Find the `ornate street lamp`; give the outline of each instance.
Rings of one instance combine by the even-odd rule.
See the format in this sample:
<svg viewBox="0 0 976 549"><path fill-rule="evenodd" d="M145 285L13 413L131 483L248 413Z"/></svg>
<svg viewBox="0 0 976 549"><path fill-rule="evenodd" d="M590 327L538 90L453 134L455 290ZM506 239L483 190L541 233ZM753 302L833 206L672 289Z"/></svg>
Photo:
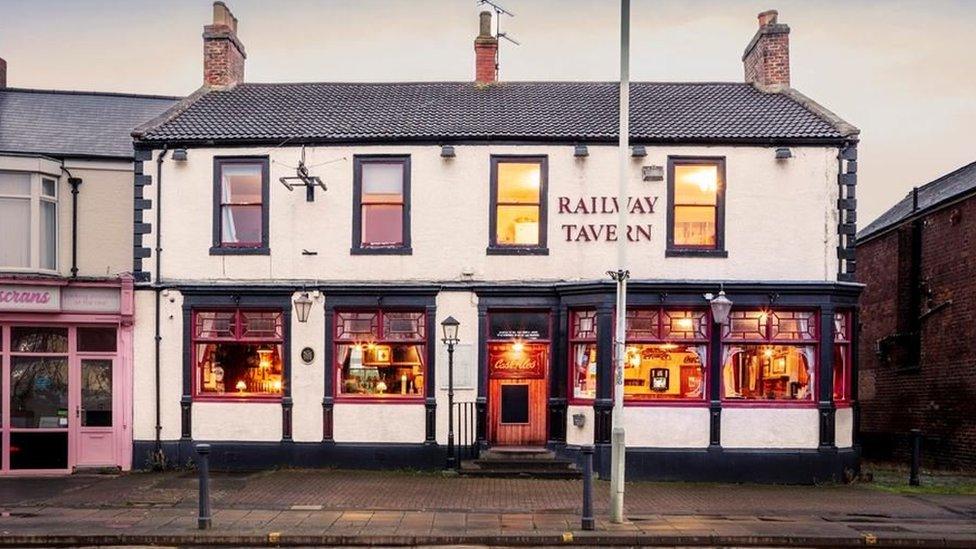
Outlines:
<svg viewBox="0 0 976 549"><path fill-rule="evenodd" d="M710 307L712 314L713 322L720 325L725 324L728 319L733 302L727 298L723 288L716 297L711 292L704 295L705 299L709 301Z"/></svg>
<svg viewBox="0 0 976 549"><path fill-rule="evenodd" d="M313 302L308 293L309 292L302 292L299 296L294 299L294 303L298 320L301 324L307 322Z"/></svg>
<svg viewBox="0 0 976 549"><path fill-rule="evenodd" d="M448 437L447 460L447 467L453 469L457 466L454 448L454 426L453 422L454 406L454 391L453 380L454 350L459 341L458 332L460 322L450 316L441 322L443 333L443 337L442 342L447 345L448 355Z"/></svg>

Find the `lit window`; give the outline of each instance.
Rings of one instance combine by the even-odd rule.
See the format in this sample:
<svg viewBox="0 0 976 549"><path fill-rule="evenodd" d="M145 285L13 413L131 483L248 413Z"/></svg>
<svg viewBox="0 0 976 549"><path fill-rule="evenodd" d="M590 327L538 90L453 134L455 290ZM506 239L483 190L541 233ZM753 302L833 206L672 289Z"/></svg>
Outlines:
<svg viewBox="0 0 976 549"><path fill-rule="evenodd" d="M570 329L570 346L571 352L570 361L573 398L580 399L591 399L596 397L597 369L597 319L595 310L572 311Z"/></svg>
<svg viewBox="0 0 976 549"><path fill-rule="evenodd" d="M494 224L491 244L496 247L505 248L544 248L546 243L545 222L545 160L525 158L493 158L494 192L492 198L492 207L494 211Z"/></svg>
<svg viewBox="0 0 976 549"><path fill-rule="evenodd" d="M0 235L4 235L0 243L0 268L23 270L42 270L53 271L57 269L58 235L57 181L52 178L26 172L0 172Z"/></svg>
<svg viewBox="0 0 976 549"><path fill-rule="evenodd" d="M336 313L335 357L337 381L337 394L344 397L403 398L418 398L424 396L426 368L426 314L421 311L344 311Z"/></svg>
<svg viewBox="0 0 976 549"><path fill-rule="evenodd" d="M723 246L722 226L724 194L724 160L696 160L671 158L669 162L670 166L669 192L671 205L668 248L672 251L697 251L722 250Z"/></svg>
<svg viewBox="0 0 976 549"><path fill-rule="evenodd" d="M816 313L811 311L733 311L723 331L724 347L722 387L724 398L731 400L772 400L811 401L814 397L814 374L816 367L817 320Z"/></svg>
<svg viewBox="0 0 976 549"><path fill-rule="evenodd" d="M707 361L708 325L706 312L698 310L628 309L626 316L626 343L624 362L624 401L697 400L704 400L705 365Z"/></svg>
<svg viewBox="0 0 976 549"><path fill-rule="evenodd" d="M354 250L402 250L409 245L408 205L409 187L409 159L404 157L364 158L356 157L354 171L356 195L355 200L359 215L355 225Z"/></svg>
<svg viewBox="0 0 976 549"><path fill-rule="evenodd" d="M833 397L836 402L846 402L850 400L851 371L850 364L851 341L850 334L850 314L846 312L837 312L834 317L835 338L833 372Z"/></svg>
<svg viewBox="0 0 976 549"><path fill-rule="evenodd" d="M283 316L281 311L233 310L195 311L193 346L195 370L195 395L209 397L254 398L280 397L283 392Z"/></svg>
<svg viewBox="0 0 976 549"><path fill-rule="evenodd" d="M268 164L266 159L237 159L219 158L214 160L218 183L215 215L219 221L216 230L214 246L229 249L266 248L268 244L267 207Z"/></svg>

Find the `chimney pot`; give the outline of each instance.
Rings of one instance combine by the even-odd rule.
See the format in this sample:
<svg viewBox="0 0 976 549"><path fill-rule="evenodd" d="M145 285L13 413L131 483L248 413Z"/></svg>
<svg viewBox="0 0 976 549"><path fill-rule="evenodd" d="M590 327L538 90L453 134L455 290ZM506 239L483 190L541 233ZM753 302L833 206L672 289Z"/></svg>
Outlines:
<svg viewBox="0 0 976 549"><path fill-rule="evenodd" d="M758 16L759 28L747 47L742 57L745 81L753 84L765 91L776 91L790 87L789 37L790 29L788 25L778 23L778 13L775 9L762 12Z"/></svg>
<svg viewBox="0 0 976 549"><path fill-rule="evenodd" d="M483 84L494 83L497 79L497 59L498 39L491 34L491 13L487 11L480 12L480 31L474 42L475 56L475 66L476 72L475 77L476 83Z"/></svg>
<svg viewBox="0 0 976 549"><path fill-rule="evenodd" d="M221 1L215 1L213 5L213 19L212 24L204 26L203 38L204 42L204 84L211 87L228 88L243 82L246 53L243 45L237 35L238 22L228 7Z"/></svg>

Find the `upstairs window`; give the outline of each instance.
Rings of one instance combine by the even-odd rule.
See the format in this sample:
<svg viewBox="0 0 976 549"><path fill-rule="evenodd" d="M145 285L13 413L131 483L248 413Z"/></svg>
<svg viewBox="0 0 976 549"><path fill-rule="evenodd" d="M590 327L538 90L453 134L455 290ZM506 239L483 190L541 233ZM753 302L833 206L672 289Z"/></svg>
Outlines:
<svg viewBox="0 0 976 549"><path fill-rule="evenodd" d="M0 269L57 271L58 241L58 185L56 179L42 175L23 172L0 171L0 257Z"/></svg>
<svg viewBox="0 0 976 549"><path fill-rule="evenodd" d="M410 157L356 157L354 163L354 220L352 253L373 253L410 254L409 208Z"/></svg>
<svg viewBox="0 0 976 549"><path fill-rule="evenodd" d="M724 214L725 170L724 159L696 159L671 157L668 161L668 186L669 216L667 256L725 256L724 245Z"/></svg>
<svg viewBox="0 0 976 549"><path fill-rule="evenodd" d="M546 253L547 237L546 231L547 161L546 157L492 157L491 172L491 200L489 253L513 254L524 253Z"/></svg>
<svg viewBox="0 0 976 549"><path fill-rule="evenodd" d="M228 254L268 253L268 201L269 197L268 180L268 158L215 158L214 171L214 235L212 252Z"/></svg>

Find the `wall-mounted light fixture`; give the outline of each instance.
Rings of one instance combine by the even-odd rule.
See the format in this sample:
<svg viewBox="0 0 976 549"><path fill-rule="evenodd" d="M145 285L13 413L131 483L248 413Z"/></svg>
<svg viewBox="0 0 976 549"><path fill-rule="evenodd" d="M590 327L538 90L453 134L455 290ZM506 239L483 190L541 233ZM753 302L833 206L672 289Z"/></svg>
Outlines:
<svg viewBox="0 0 976 549"><path fill-rule="evenodd" d="M588 157L588 147L584 144L576 144L574 148L574 156L578 158L584 157Z"/></svg>
<svg viewBox="0 0 976 549"><path fill-rule="evenodd" d="M728 319L733 303L726 295L723 288L716 296L710 293L704 294L705 299L709 302L712 314L713 322L720 325L725 323Z"/></svg>
<svg viewBox="0 0 976 549"><path fill-rule="evenodd" d="M631 156L636 158L645 157L647 156L646 148L642 145L634 145L631 149Z"/></svg>
<svg viewBox="0 0 976 549"><path fill-rule="evenodd" d="M443 158L453 158L457 155L453 145L442 145L441 150L440 156Z"/></svg>
<svg viewBox="0 0 976 549"><path fill-rule="evenodd" d="M188 157L187 150L184 148L178 148L173 151L172 158L175 161L182 162L186 161Z"/></svg>
<svg viewBox="0 0 976 549"><path fill-rule="evenodd" d="M308 319L313 302L308 292L303 291L299 296L294 299L294 304L299 323L306 323Z"/></svg>
<svg viewBox="0 0 976 549"><path fill-rule="evenodd" d="M786 147L778 147L775 152L775 158L778 160L783 160L788 159L793 157L792 152L790 148Z"/></svg>

